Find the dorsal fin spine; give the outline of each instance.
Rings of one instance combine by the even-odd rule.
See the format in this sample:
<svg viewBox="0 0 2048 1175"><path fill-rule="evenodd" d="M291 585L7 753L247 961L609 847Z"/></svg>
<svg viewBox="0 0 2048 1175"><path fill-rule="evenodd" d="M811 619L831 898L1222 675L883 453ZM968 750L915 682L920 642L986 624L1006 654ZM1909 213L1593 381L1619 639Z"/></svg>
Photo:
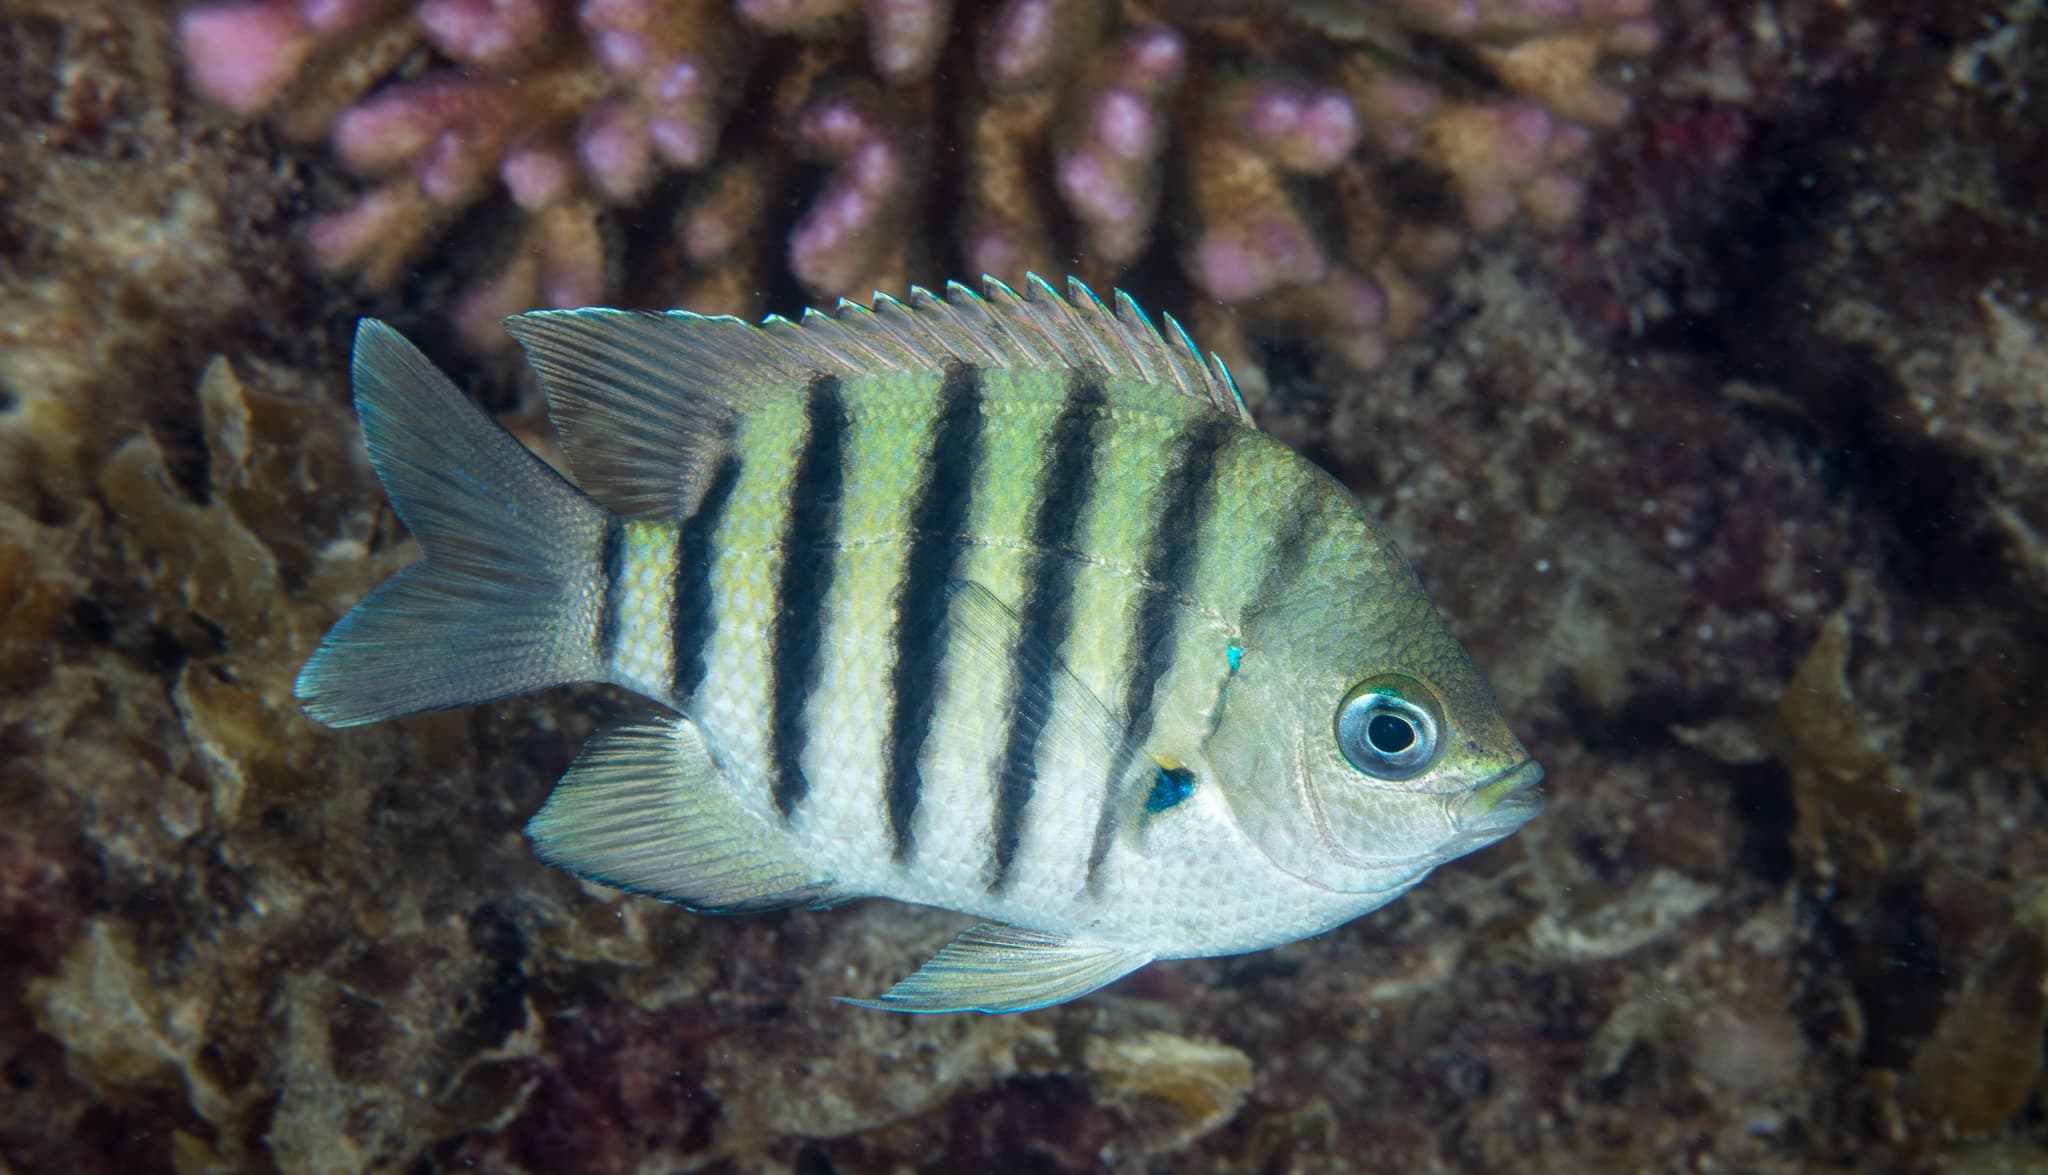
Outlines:
<svg viewBox="0 0 2048 1175"><path fill-rule="evenodd" d="M988 298L958 283L949 283L949 292L956 289L965 295L964 303L956 304L949 301L948 306L957 306L963 317L971 314L973 320L971 332L978 335L999 366L1003 356L1011 354L1030 354L1029 348L1017 336L1006 319L994 313L993 305Z"/></svg>
<svg viewBox="0 0 2048 1175"><path fill-rule="evenodd" d="M831 335L841 341L842 355L854 349L870 358L873 363L891 371L900 372L914 365L919 358L914 349L906 348L902 354L884 344L889 338L901 343L875 312L864 306L842 300L839 312L832 317ZM856 368L862 365L856 360L853 364Z"/></svg>
<svg viewBox="0 0 2048 1175"><path fill-rule="evenodd" d="M924 352L928 354L956 358L963 362L974 363L974 357L961 354L958 342L939 330L937 314L919 314L914 306L907 306L891 297L877 293L874 321L910 353ZM914 302L919 295L930 296L920 288L913 287L910 294Z"/></svg>
<svg viewBox="0 0 2048 1175"><path fill-rule="evenodd" d="M985 280L989 293L990 319L1010 339L1017 345L1020 353L1031 363L1043 365L1061 358L1057 353L1048 356L1001 314L997 310L1009 310L1016 318L1029 321L1024 301L1013 288L997 279L989 278Z"/></svg>
<svg viewBox="0 0 2048 1175"><path fill-rule="evenodd" d="M1049 340L1059 351L1061 358L1071 366L1087 367L1092 359L1095 365L1113 375L1118 373L1118 365L1094 346L1096 341L1080 328L1079 311L1038 274L1027 273L1027 286L1043 296L1041 300L1023 303L1023 311L1030 317L1038 321ZM1076 352L1077 340L1077 335L1089 345L1089 355ZM1067 330L1049 327L1045 320L1056 317Z"/></svg>
<svg viewBox="0 0 2048 1175"><path fill-rule="evenodd" d="M1164 345L1149 321L1126 292L1119 289L1113 292L1116 303L1115 317L1129 330L1141 333L1146 340ZM1158 380L1161 375L1151 357L1142 347L1131 351L1139 369L1136 376L1143 380ZM1189 390L1177 370L1170 370L1166 375L1184 392Z"/></svg>
<svg viewBox="0 0 2048 1175"><path fill-rule="evenodd" d="M1127 343L1112 353L1106 348L1104 332L1092 329L1086 318L1093 317L1102 320L1114 333L1116 326L1114 317L1090 289L1076 278L1070 278L1068 296L1069 313L1077 333L1112 373L1129 379L1139 374L1134 370L1136 354Z"/></svg>

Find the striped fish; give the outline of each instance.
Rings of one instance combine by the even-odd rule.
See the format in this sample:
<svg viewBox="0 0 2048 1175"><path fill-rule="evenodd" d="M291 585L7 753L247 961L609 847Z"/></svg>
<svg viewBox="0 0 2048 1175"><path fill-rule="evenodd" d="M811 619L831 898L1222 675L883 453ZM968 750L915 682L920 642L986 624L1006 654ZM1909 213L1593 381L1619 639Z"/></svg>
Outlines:
<svg viewBox="0 0 2048 1175"><path fill-rule="evenodd" d="M1075 999L1153 960L1250 952L1315 934L1391 901L1441 863L1506 836L1537 812L1539 771L1508 728L1488 684L1447 630L1391 542L1341 485L1255 428L1220 363L1207 364L1170 319L1163 336L1122 293L1107 307L1076 281L1066 298L1034 277L1022 294L990 280L982 297L963 287L757 325L679 312L543 311L507 320L541 378L576 484L533 457L389 327L364 321L353 354L356 404L376 473L425 553L339 621L297 679L308 713L338 727L576 682L610 681L661 706L593 737L527 830L542 858L606 885L717 913L883 897L966 912L983 920L867 1007L919 1012L1024 1010Z"/></svg>

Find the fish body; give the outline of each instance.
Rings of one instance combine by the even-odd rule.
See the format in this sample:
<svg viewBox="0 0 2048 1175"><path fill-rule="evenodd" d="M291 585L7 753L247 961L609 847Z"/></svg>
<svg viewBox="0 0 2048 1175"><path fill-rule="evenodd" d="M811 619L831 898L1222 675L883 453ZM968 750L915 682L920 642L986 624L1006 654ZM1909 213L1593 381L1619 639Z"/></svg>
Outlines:
<svg viewBox="0 0 2048 1175"><path fill-rule="evenodd" d="M528 830L542 857L598 881L714 912L881 897L967 912L985 920L870 1006L912 1011L1017 1010L1073 999L1154 959L1232 954L1298 940L1389 902L1442 862L1505 836L1535 813L1538 770L1507 728L1489 687L1441 622L1392 544L1341 485L1254 427L1220 367L1206 365L1175 327L1162 337L1125 297L1111 311L1075 282L1070 300L1034 280L1023 295L991 282L986 300L962 288L784 323L592 310L525 314L507 322L539 372L579 485L566 483L487 420L394 332L366 323L355 356L358 406L380 478L428 553L340 622L300 678L313 715L338 726L575 681L613 681L665 708L595 736Z"/></svg>

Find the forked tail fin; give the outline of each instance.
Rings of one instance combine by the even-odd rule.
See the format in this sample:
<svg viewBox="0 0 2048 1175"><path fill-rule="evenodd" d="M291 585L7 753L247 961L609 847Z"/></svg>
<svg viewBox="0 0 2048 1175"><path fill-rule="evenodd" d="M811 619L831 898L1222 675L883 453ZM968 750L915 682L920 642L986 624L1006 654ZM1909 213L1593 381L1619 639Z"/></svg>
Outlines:
<svg viewBox="0 0 2048 1175"><path fill-rule="evenodd" d="M351 726L409 713L457 706L604 676L600 636L608 586L604 553L616 521L603 507L576 489L474 405L408 341L380 321L363 320L356 335L352 366L355 404L373 467L401 520L419 540L427 556L388 579L335 625L297 677L295 692L309 714L330 726Z"/></svg>

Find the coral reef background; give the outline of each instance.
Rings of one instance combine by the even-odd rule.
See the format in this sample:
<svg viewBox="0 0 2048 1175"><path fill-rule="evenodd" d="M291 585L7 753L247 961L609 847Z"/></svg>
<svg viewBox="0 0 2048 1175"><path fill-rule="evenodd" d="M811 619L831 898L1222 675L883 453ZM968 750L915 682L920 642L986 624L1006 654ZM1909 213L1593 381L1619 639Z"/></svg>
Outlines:
<svg viewBox="0 0 2048 1175"><path fill-rule="evenodd" d="M1389 336L1413 332L1426 299L1416 280L1448 262L1463 231L1495 231L1522 212L1557 227L1580 207L1593 130L1618 124L1629 107L1606 67L1656 46L1649 0L1385 0L1379 4L1273 3L1260 0L1010 0L959 7L939 0L213 0L182 13L178 43L196 89L233 112L264 116L288 139L324 138L366 189L310 226L318 266L388 289L456 220L503 192L478 257L459 257L447 314L473 347L504 348L500 317L525 308L630 301L755 317L791 288L825 301L987 273L1018 285L1027 272L1076 273L1101 286L1140 268L1179 273L1197 296L1182 307L1248 378L1260 375L1249 332L1302 335L1355 369L1375 365Z"/></svg>
<svg viewBox="0 0 2048 1175"><path fill-rule="evenodd" d="M2038 1170L2048 1165L2042 1058L2048 1019L2048 285L2048 15L2038 1L1665 0L1650 15L1627 3L1042 5L1097 22L1063 32L1065 80L998 92L994 6L954 5L950 38L913 35L943 4L592 4L263 2L245 78L204 77L191 30L225 10L110 0L5 0L0 17L0 647L0 1165L16 1171L777 1171ZM1159 966L1083 1004L1015 1017L886 1018L828 1001L886 985L952 932L950 918L885 906L712 920L590 889L531 860L518 829L617 695L586 688L334 735L297 714L289 679L333 616L414 552L368 474L346 405L345 344L357 314L392 317L518 427L535 430L530 387L474 327L511 303L593 296L757 311L1022 263L1117 280L1256 376L1260 422L1338 472L1388 522L1549 770L1551 806L1536 824L1366 920L1273 953ZM372 145L412 125L452 59L496 87L554 67L561 105L530 140L413 134L417 151L355 156L348 120L384 116ZM604 22L687 11L736 37L698 89L605 58ZM1563 90L1514 80L1500 55L1578 37ZM582 47L561 61L476 32L530 11ZM1032 194L1030 232L976 229L985 191ZM1037 103L1039 122L974 146L972 119ZM1006 141L1033 145L1003 184L975 187ZM1478 157L1450 152L1445 111L1477 124ZM1006 263L975 251L997 237L1048 251ZM1309 256L1268 290L1223 282ZM1221 176L1243 176L1259 199L1215 204ZM1489 182L1482 161L1541 139ZM1313 298L1340 275L1349 313ZM1358 202L1394 211L1363 235Z"/></svg>

